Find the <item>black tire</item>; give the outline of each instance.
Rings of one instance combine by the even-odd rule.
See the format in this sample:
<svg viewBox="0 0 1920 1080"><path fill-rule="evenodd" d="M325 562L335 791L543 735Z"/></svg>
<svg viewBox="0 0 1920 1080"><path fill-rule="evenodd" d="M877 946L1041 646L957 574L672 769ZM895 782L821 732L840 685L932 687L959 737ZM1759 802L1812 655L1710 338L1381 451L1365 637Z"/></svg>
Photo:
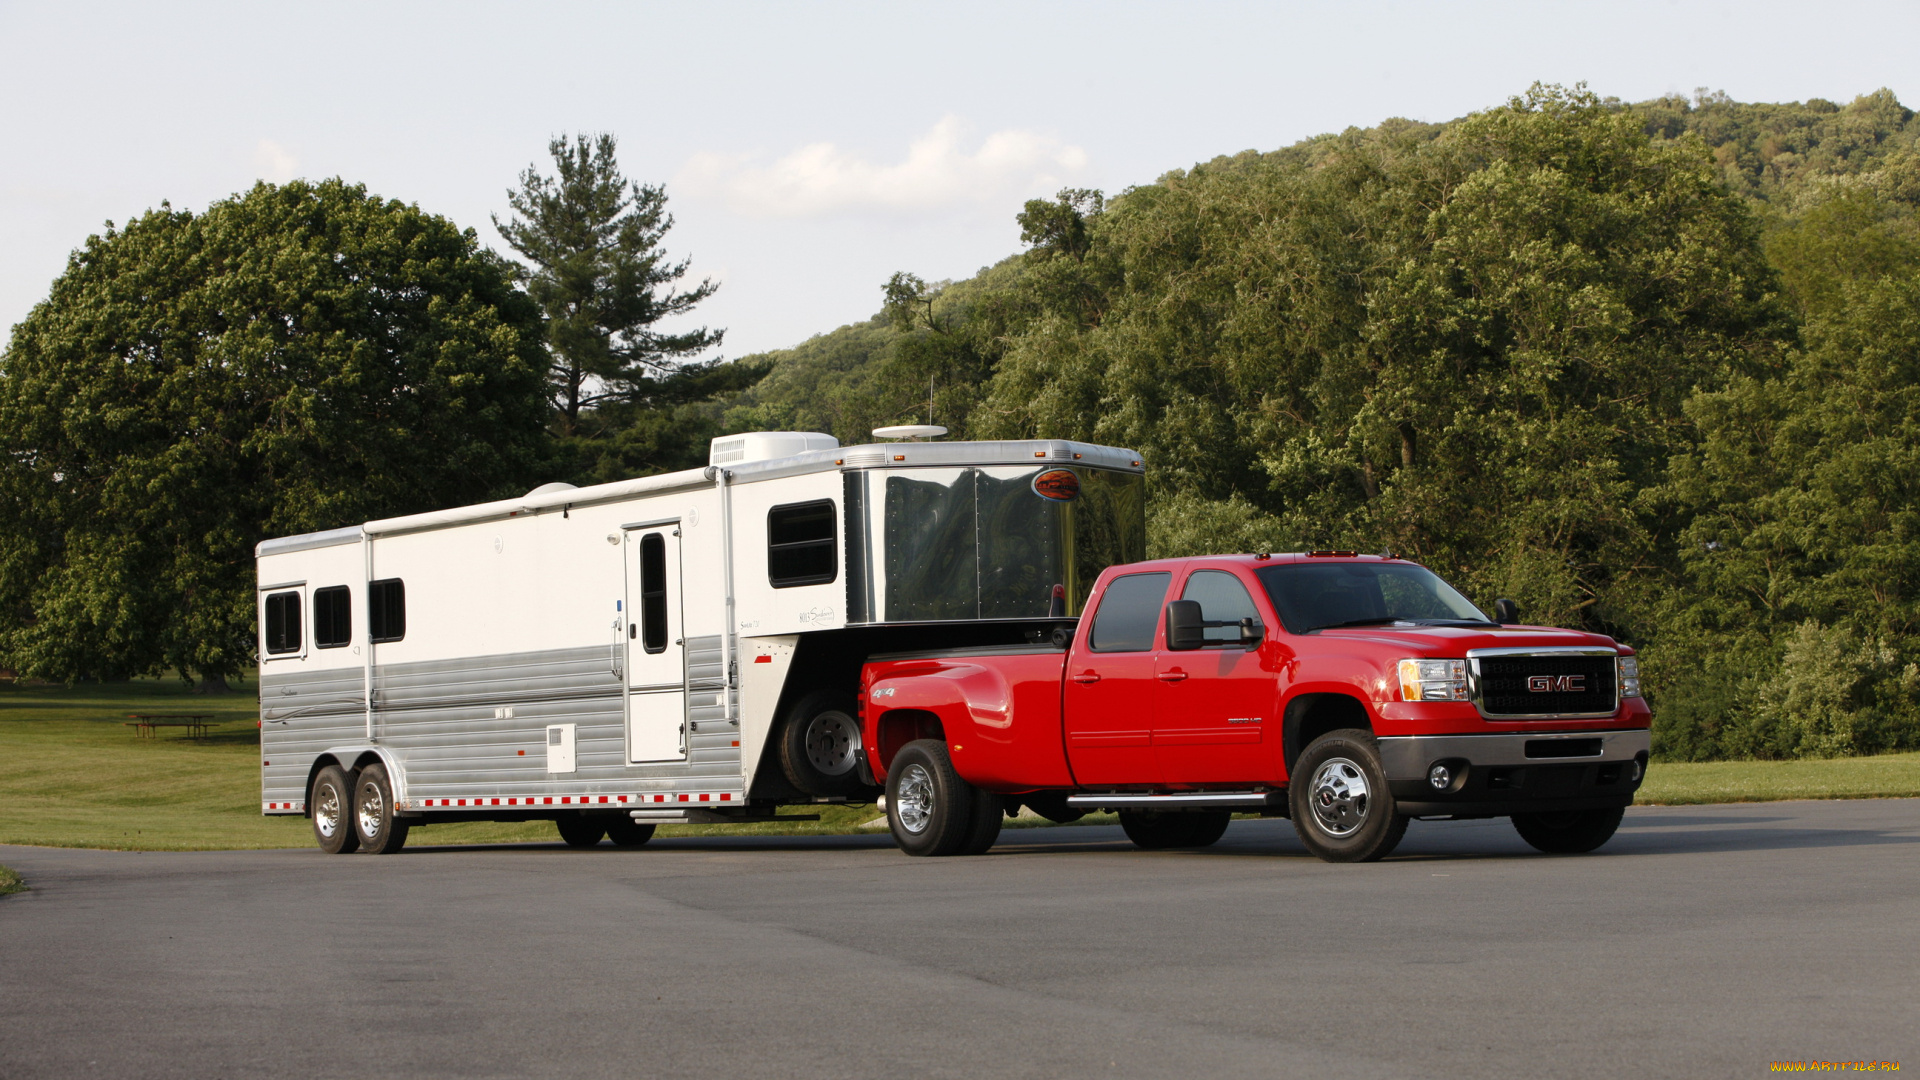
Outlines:
<svg viewBox="0 0 1920 1080"><path fill-rule="evenodd" d="M849 796L863 791L857 759L862 740L857 706L851 696L839 691L818 691L802 697L787 713L781 728L779 751L782 768L789 781L803 792L818 796Z"/></svg>
<svg viewBox="0 0 1920 1080"><path fill-rule="evenodd" d="M652 839L655 833L656 824L635 822L630 816L616 815L605 819L607 836L615 846L623 848L636 848L644 845Z"/></svg>
<svg viewBox="0 0 1920 1080"><path fill-rule="evenodd" d="M1315 855L1328 862L1364 862L1378 860L1392 851L1404 836L1409 818L1399 812L1382 769L1373 735L1361 729L1341 729L1317 738L1299 757L1291 773L1289 787L1290 816L1301 842Z"/></svg>
<svg viewBox="0 0 1920 1080"><path fill-rule="evenodd" d="M370 854L393 854L403 849L410 827L409 821L398 817L389 779L383 765L374 762L361 769L355 781L352 822L361 850Z"/></svg>
<svg viewBox="0 0 1920 1080"><path fill-rule="evenodd" d="M1001 795L976 788L974 794L973 819L966 838L958 853L962 855L980 855L988 851L996 842L1005 821L1007 802Z"/></svg>
<svg viewBox="0 0 1920 1080"><path fill-rule="evenodd" d="M1147 850L1207 847L1218 841L1224 833L1231 819L1231 813L1223 811L1195 811L1191 812L1138 810L1122 810L1119 815L1121 826L1128 837L1137 847Z"/></svg>
<svg viewBox="0 0 1920 1080"><path fill-rule="evenodd" d="M960 778L953 768L946 746L938 740L915 740L901 749L887 771L887 818L892 835L903 852L916 856L946 856L960 853L972 837L977 800L975 789Z"/></svg>
<svg viewBox="0 0 1920 1080"><path fill-rule="evenodd" d="M346 854L358 850L359 840L352 823L353 789L345 773L338 766L328 765L316 774L309 792L307 808L316 840L323 851L329 854Z"/></svg>
<svg viewBox="0 0 1920 1080"><path fill-rule="evenodd" d="M1623 820L1625 807L1610 809L1548 812L1512 815L1512 823L1524 841L1541 852L1553 854L1581 854L1593 851L1609 841Z"/></svg>
<svg viewBox="0 0 1920 1080"><path fill-rule="evenodd" d="M607 832L606 818L575 813L556 818L556 825L562 840L570 847L583 849L596 847Z"/></svg>

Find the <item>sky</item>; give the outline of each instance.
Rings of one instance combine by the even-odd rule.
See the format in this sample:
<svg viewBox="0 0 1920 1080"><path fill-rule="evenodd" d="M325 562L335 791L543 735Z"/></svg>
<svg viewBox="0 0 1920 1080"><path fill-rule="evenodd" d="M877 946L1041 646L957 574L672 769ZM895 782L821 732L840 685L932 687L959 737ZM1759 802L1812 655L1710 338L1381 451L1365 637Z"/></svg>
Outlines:
<svg viewBox="0 0 1920 1080"><path fill-rule="evenodd" d="M1886 86L1911 107L1920 104L1920 3L1699 2L1169 3L585 3L0 3L0 329L23 320L88 235L160 204L198 211L259 181L340 176L475 229L484 245L508 250L491 222L526 167L552 172L545 147L559 133L614 133L628 178L665 187L676 222L665 246L721 287L685 324L724 328L726 357L789 346L878 311L884 280L901 269L931 280L962 278L1021 249L1014 217L1024 201L1070 186L1117 192L1200 161L1399 117L1438 122L1497 105L1540 80L1634 101L1710 88L1744 101L1847 100Z"/></svg>

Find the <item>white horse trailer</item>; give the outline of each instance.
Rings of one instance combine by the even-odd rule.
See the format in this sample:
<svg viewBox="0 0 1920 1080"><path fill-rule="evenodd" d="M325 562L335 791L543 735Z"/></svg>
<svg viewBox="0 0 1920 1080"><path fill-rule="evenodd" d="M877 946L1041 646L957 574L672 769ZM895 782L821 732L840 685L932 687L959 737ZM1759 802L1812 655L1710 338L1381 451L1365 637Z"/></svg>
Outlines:
<svg viewBox="0 0 1920 1080"><path fill-rule="evenodd" d="M872 798L854 696L866 657L905 649L1024 643L1072 621L1102 568L1144 557L1144 474L1133 451L1063 441L895 442L840 448L830 435L758 432L714 440L708 468L581 488L551 483L518 498L262 542L257 546L263 813L309 816L325 850L397 851L411 827L442 821L554 819L568 843L644 843L658 821L764 822L781 806Z"/></svg>

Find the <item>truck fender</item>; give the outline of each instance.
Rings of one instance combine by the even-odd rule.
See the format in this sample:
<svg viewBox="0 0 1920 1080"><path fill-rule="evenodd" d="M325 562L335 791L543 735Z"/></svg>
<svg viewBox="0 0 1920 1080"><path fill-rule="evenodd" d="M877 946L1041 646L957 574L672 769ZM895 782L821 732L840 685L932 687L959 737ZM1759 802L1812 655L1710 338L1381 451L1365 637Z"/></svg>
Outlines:
<svg viewBox="0 0 1920 1080"><path fill-rule="evenodd" d="M1329 732L1342 729L1375 730L1373 713L1352 685L1339 683L1314 683L1291 688L1283 703L1283 764L1289 777L1299 756L1314 740Z"/></svg>

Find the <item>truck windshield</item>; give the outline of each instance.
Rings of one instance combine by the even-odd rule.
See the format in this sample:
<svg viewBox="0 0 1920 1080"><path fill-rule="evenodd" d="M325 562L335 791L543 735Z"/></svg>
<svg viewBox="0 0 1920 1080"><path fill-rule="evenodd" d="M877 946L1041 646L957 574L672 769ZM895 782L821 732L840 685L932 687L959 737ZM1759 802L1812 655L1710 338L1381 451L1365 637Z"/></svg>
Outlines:
<svg viewBox="0 0 1920 1080"><path fill-rule="evenodd" d="M1297 634L1343 626L1385 625L1400 622L1422 625L1492 625L1486 615L1434 573L1411 563L1336 563L1281 564L1256 571L1287 631Z"/></svg>

